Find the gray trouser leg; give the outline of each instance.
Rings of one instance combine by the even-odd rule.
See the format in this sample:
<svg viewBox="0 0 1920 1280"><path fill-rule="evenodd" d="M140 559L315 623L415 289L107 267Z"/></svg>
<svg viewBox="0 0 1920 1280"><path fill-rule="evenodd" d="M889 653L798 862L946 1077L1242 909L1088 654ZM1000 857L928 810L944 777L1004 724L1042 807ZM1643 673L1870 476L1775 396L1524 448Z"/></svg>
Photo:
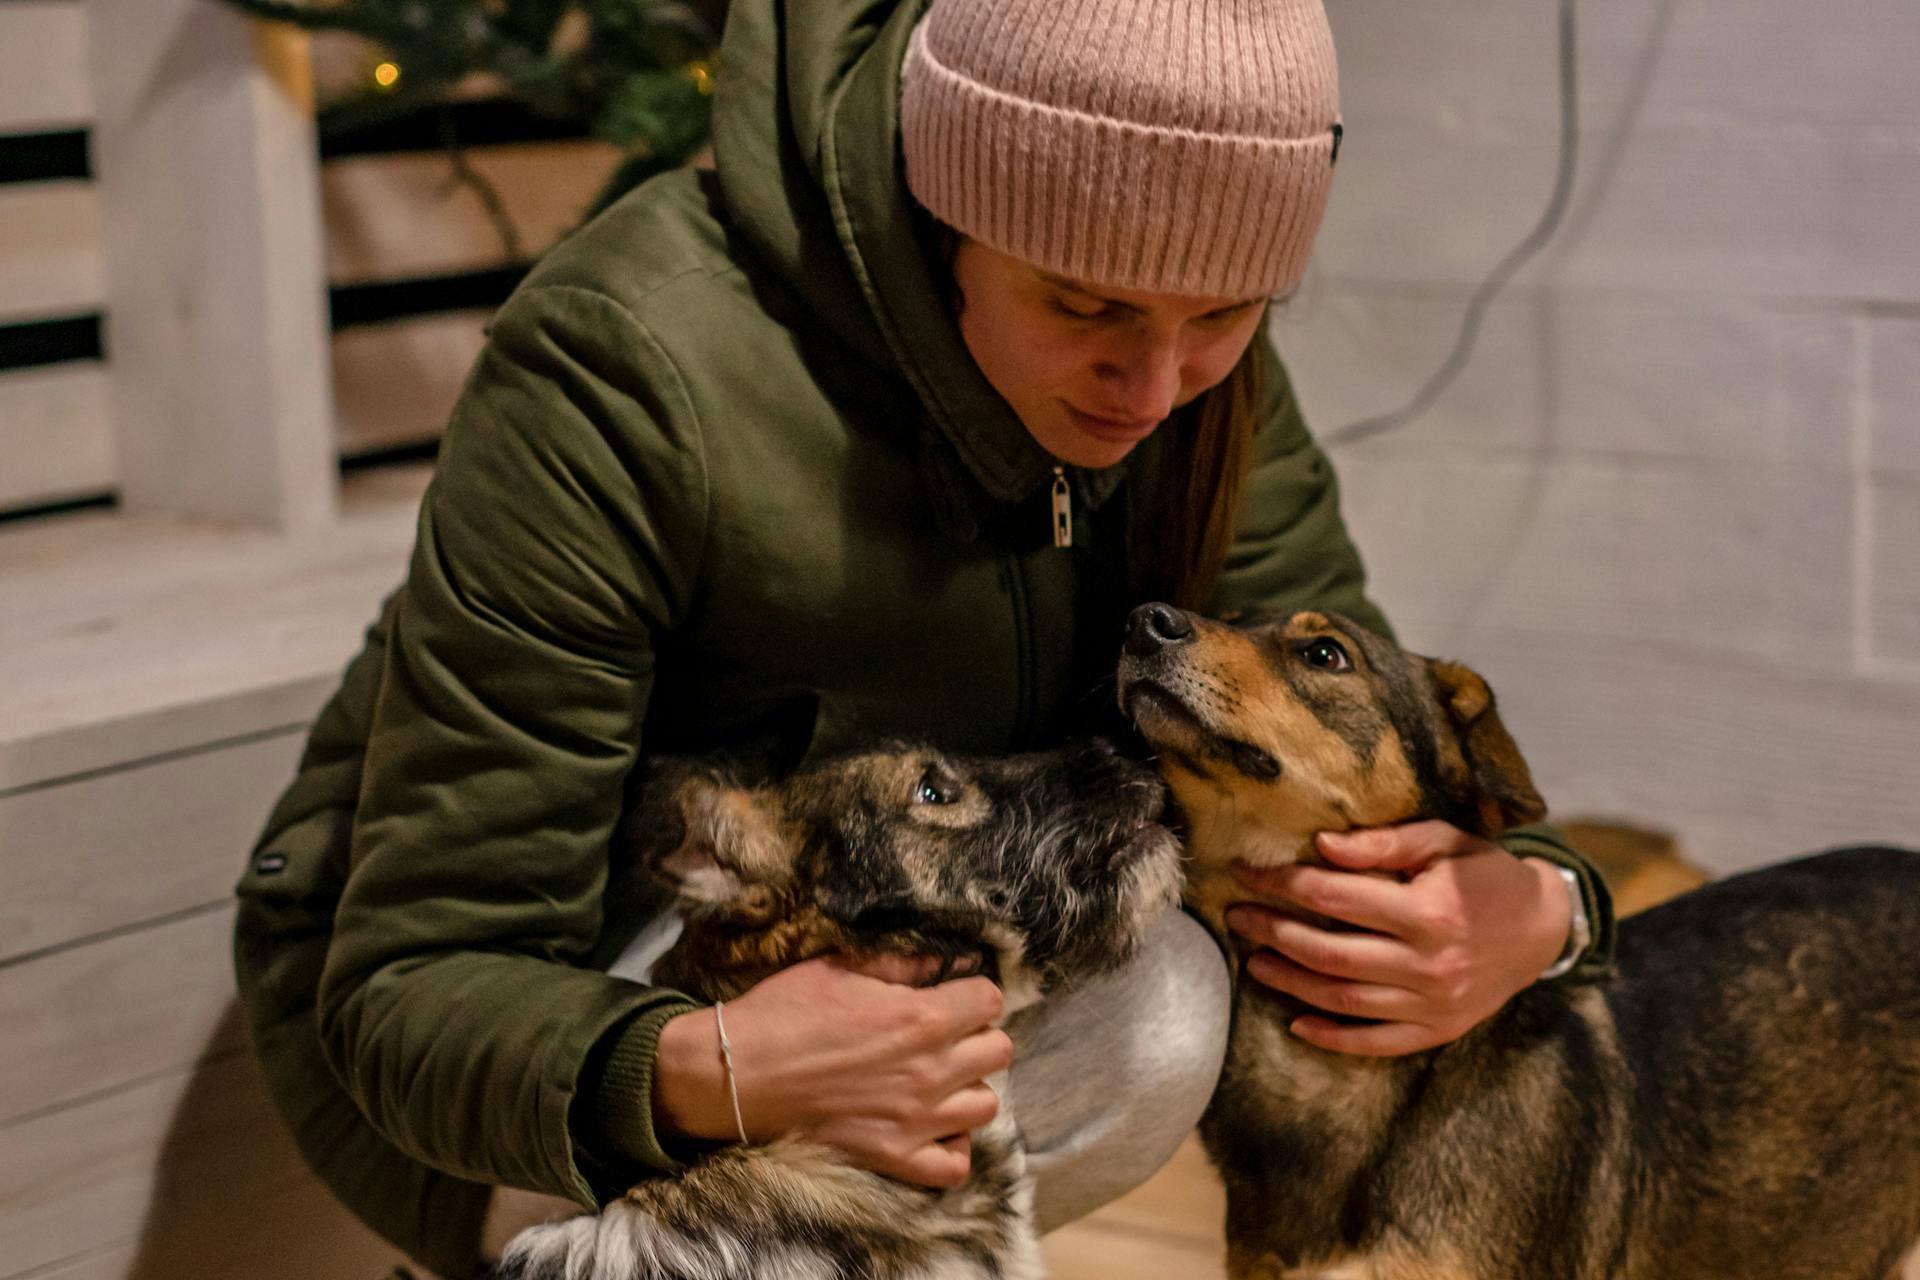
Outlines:
<svg viewBox="0 0 1920 1280"><path fill-rule="evenodd" d="M1224 1060L1230 1016L1230 979L1222 952L1203 926L1182 911L1172 911L1155 926L1134 961L1124 969L1049 999L1015 1016L1007 1027L1015 1045L1009 1097L1025 1138L1036 1183L1035 1217L1043 1234L1084 1215L1136 1187L1163 1166L1194 1127L1211 1096Z"/></svg>

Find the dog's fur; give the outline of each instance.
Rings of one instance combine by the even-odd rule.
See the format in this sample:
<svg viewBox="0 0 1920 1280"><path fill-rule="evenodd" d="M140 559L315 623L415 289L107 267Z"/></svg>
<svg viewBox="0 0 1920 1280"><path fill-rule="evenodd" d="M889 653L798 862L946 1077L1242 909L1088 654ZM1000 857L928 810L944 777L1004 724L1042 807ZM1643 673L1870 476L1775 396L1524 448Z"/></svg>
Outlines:
<svg viewBox="0 0 1920 1280"><path fill-rule="evenodd" d="M1286 1031L1302 1004L1239 976L1229 1061L1201 1134L1227 1185L1229 1269L1234 1278L1378 1280L1883 1280L1920 1230L1920 856L1886 848L1828 854L1721 881L1622 924L1615 981L1600 985L1535 985L1453 1045L1399 1059L1349 1058L1315 1049ZM1230 877L1234 860L1268 866L1312 859L1314 832L1435 817L1487 836L1546 811L1483 680L1463 666L1412 656L1340 616L1309 612L1226 627L1157 604L1135 611L1120 668L1120 700L1147 735L1189 823L1189 901L1241 961L1252 947L1224 929L1224 906L1247 895Z"/></svg>
<svg viewBox="0 0 1920 1280"><path fill-rule="evenodd" d="M1115 969L1129 958L1154 918L1177 902L1181 871L1179 846L1159 821L1166 789L1152 772L1097 742L1047 753L987 759L955 759L921 747L893 747L845 757L769 786L745 787L722 772L693 765L673 769L649 788L634 825L648 865L674 882L687 927L655 970L655 981L708 998L729 1001L780 968L831 952L937 955L955 972L983 972L1003 985L1007 1015L1078 979ZM1012 1280L1041 1275L1024 1155L1010 1110L1005 1104L994 1122L974 1135L971 1176L960 1188L940 1193L853 1168L828 1148L791 1140L717 1150L680 1176L642 1182L602 1213L526 1230L509 1245L498 1274L523 1280Z"/></svg>

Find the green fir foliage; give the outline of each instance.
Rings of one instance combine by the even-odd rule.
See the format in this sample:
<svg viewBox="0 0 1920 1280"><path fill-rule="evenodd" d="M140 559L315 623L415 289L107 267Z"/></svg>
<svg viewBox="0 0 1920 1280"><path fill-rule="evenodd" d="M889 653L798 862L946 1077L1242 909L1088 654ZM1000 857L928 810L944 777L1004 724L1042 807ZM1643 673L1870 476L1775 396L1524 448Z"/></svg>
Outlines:
<svg viewBox="0 0 1920 1280"><path fill-rule="evenodd" d="M323 137L446 104L455 87L477 73L497 78L504 94L541 116L571 125L622 148L627 155L594 204L596 210L636 183L688 159L707 141L718 34L726 0L680 3L669 0L223 0L246 13L316 31L347 31L373 42L400 72L387 87L370 78L364 89L339 102L322 104L318 123Z"/></svg>

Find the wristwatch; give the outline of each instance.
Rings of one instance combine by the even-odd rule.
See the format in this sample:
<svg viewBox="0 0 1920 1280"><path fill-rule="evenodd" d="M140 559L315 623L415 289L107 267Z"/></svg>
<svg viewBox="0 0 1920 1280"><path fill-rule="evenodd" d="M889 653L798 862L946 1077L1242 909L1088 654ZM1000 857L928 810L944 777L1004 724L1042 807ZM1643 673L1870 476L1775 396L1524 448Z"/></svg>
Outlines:
<svg viewBox="0 0 1920 1280"><path fill-rule="evenodd" d="M1541 980L1550 980L1564 975L1576 965L1592 941L1592 928L1584 903L1584 897L1578 876L1568 868L1556 865L1555 869L1566 883L1571 907L1571 918L1566 945L1558 959L1540 975Z"/></svg>

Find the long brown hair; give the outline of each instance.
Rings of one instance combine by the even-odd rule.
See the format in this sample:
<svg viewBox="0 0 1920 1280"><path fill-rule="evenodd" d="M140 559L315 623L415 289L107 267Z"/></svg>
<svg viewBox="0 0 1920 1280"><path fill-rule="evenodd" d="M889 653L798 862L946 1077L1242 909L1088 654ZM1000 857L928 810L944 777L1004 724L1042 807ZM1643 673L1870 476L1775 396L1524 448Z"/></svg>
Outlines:
<svg viewBox="0 0 1920 1280"><path fill-rule="evenodd" d="M1267 311L1264 307L1253 339L1225 379L1176 412L1155 434L1165 438L1145 518L1136 518L1129 576L1131 591L1138 600L1163 599L1187 609L1203 609L1209 605L1230 549L1255 437L1265 420L1272 353L1267 344ZM945 270L936 274L950 313L957 316L963 303L953 266L964 236L957 229L937 221L934 226L938 260Z"/></svg>
<svg viewBox="0 0 1920 1280"><path fill-rule="evenodd" d="M1265 421L1271 354L1266 336L1266 310L1252 340L1227 377L1180 410L1159 431L1167 437L1145 520L1137 520L1132 570L1135 593L1141 597L1166 599L1182 608L1200 610L1210 605L1233 539L1242 494L1252 458L1254 438Z"/></svg>

